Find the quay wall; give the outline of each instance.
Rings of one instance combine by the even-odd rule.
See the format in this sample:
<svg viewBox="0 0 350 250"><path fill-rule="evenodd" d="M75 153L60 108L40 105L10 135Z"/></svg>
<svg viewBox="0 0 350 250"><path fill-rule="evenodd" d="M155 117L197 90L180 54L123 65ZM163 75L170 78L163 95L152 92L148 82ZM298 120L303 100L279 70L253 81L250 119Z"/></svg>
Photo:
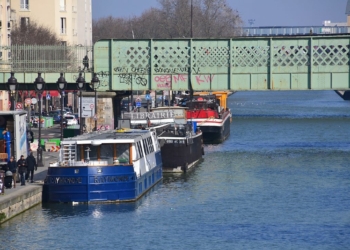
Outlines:
<svg viewBox="0 0 350 250"><path fill-rule="evenodd" d="M38 184L39 185L31 185L24 189L17 191L15 195L10 195L6 196L6 192L3 196L0 203L0 216L2 213L6 217L0 221L0 224L35 206L42 202L42 185Z"/></svg>

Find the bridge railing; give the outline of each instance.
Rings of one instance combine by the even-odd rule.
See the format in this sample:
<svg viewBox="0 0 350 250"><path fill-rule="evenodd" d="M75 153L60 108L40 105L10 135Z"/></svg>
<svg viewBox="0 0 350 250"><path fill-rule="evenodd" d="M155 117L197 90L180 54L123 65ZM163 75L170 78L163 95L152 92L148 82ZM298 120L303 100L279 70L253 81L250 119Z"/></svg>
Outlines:
<svg viewBox="0 0 350 250"><path fill-rule="evenodd" d="M13 45L11 46L0 46L0 71L5 72L41 72L45 73L64 72L68 73L71 72L78 72L84 68L83 62L83 58L87 55L89 59L89 69L92 70L93 64L93 46L58 46L24 45Z"/></svg>
<svg viewBox="0 0 350 250"><path fill-rule="evenodd" d="M270 27L249 27L237 28L236 33L240 36L288 36L318 34L322 35L327 34L350 34L350 26L295 26L297 27L292 26L288 26L284 27L280 26L272 26Z"/></svg>

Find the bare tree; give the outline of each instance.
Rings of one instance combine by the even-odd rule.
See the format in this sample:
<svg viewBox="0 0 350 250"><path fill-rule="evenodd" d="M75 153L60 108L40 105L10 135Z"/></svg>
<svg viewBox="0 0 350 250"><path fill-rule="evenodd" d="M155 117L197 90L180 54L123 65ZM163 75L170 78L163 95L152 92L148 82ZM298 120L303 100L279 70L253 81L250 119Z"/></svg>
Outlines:
<svg viewBox="0 0 350 250"><path fill-rule="evenodd" d="M196 9L196 18L198 18L196 23L198 28L199 28L196 32L198 37L230 37L235 35L235 29L242 26L242 21L237 11L235 11L226 5L226 0L215 0L217 1L209 0L202 0L197 2Z"/></svg>
<svg viewBox="0 0 350 250"><path fill-rule="evenodd" d="M61 40L59 39L55 33L48 28L33 21L30 22L30 23L15 25L13 29L11 31L11 43L17 45L57 45L61 44Z"/></svg>
<svg viewBox="0 0 350 250"><path fill-rule="evenodd" d="M30 23L21 23L20 25L16 25L11 32L11 52L12 70L28 72L36 72L40 71L43 72L60 70L61 71L67 71L71 68L76 68L76 52L67 46L56 46L58 45L62 45L62 41L58 38L56 34L48 28L35 22L31 21Z"/></svg>
<svg viewBox="0 0 350 250"><path fill-rule="evenodd" d="M132 35L130 27L129 29L130 23L130 21L126 19L120 18L115 18L111 16L108 17L99 19L100 20L93 20L92 26L93 32L93 42L96 42L97 40L105 38L106 39L115 38L124 39L128 39L132 38Z"/></svg>
<svg viewBox="0 0 350 250"><path fill-rule="evenodd" d="M193 24L193 38L224 37L231 37L235 35L236 28L240 28L242 24L242 20L237 12L228 6L225 0L158 0L160 8L152 8L146 11L139 17L135 17L128 19L108 17L93 21L93 39L95 43L98 39L107 38L129 39L134 38L140 39L159 38L186 38L191 37L191 20ZM191 2L193 7L191 16Z"/></svg>

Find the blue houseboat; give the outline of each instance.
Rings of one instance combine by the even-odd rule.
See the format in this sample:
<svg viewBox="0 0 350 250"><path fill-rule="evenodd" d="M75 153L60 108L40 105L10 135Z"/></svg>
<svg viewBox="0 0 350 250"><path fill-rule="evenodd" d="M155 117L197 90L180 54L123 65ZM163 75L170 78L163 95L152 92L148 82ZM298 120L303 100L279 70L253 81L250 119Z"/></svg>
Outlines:
<svg viewBox="0 0 350 250"><path fill-rule="evenodd" d="M62 141L59 159L58 161L50 164L43 188L43 202L87 202L91 203L96 202L122 202L135 201L148 191L153 186L162 179L162 161L160 148L155 131L134 129L124 130L122 129L117 131L111 130L90 133L71 138L67 138Z"/></svg>

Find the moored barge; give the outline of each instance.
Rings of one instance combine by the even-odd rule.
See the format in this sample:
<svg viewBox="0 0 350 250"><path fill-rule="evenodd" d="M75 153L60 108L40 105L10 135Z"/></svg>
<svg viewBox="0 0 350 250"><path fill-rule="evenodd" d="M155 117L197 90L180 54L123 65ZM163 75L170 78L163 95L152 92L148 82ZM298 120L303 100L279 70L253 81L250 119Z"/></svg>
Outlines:
<svg viewBox="0 0 350 250"><path fill-rule="evenodd" d="M99 132L95 132L64 139L61 143L61 149L58 161L50 164L44 183L43 190L43 202L70 202L74 203L79 202L87 203L102 202L122 202L135 201L148 191L158 182L162 179L162 161L159 143L155 132L148 130L110 130Z"/></svg>
<svg viewBox="0 0 350 250"><path fill-rule="evenodd" d="M150 112L145 112L123 113L123 119L130 119L131 127L148 129L156 131L159 142L161 146L161 151L164 173L180 173L185 172L200 162L204 153L202 131L196 127L196 122L187 121L186 116L186 108L180 107L158 107L160 108L155 108Z"/></svg>
<svg viewBox="0 0 350 250"><path fill-rule="evenodd" d="M199 92L194 95L192 99L186 102L187 110L187 119L190 121L195 121L203 134L203 140L205 144L215 144L222 143L230 134L230 128L232 119L232 115L230 110L226 107L227 93L225 92L213 92L210 94L206 92Z"/></svg>

